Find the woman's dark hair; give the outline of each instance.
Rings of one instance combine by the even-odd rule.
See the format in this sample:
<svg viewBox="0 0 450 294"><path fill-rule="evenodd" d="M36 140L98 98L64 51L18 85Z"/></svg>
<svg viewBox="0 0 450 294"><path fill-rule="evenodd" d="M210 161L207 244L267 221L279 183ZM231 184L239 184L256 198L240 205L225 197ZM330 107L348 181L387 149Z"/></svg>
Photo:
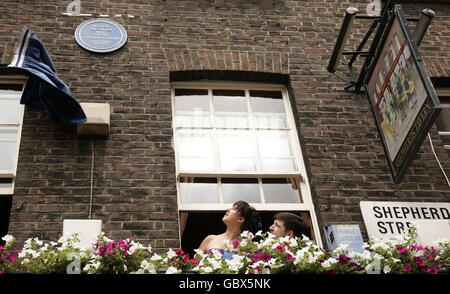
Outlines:
<svg viewBox="0 0 450 294"><path fill-rule="evenodd" d="M248 231L254 233L262 229L262 223L261 218L257 212L256 211L254 207L250 206L247 202L243 201L238 201L232 205L235 206L237 211L239 211L241 215L245 220L242 226L242 231Z"/></svg>

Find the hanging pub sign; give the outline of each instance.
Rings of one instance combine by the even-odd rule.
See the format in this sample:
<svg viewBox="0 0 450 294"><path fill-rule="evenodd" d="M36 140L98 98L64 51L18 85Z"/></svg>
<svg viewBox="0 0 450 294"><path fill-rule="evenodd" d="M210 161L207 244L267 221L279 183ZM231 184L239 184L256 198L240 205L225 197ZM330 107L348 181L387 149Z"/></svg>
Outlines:
<svg viewBox="0 0 450 294"><path fill-rule="evenodd" d="M125 43L127 39L127 34L123 26L113 20L100 18L85 21L78 26L75 32L75 39L80 46L89 51L99 53L105 53L114 51L122 47Z"/></svg>
<svg viewBox="0 0 450 294"><path fill-rule="evenodd" d="M408 26L406 18L400 5L396 5L394 9L380 43L374 60L366 77L365 86L380 135L382 139L392 175L395 182L400 182L406 171L440 111L440 104L417 47L413 40L412 34Z"/></svg>

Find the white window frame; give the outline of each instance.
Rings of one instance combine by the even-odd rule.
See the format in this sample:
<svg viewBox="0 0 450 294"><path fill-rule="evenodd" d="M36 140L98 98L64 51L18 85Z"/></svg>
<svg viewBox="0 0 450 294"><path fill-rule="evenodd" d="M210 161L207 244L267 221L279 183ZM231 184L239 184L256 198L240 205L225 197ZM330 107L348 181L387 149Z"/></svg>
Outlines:
<svg viewBox="0 0 450 294"><path fill-rule="evenodd" d="M18 126L17 140L14 154L13 169L11 170L0 170L0 178L8 178L12 179L11 187L0 187L0 198L3 195L13 195L14 191L18 160L22 131L24 112L24 105L21 104L19 107L19 118L18 123L1 123L0 121L0 126ZM22 85L22 93L26 84L27 78L26 76L14 75L9 76L0 76L0 84L5 85ZM0 141L3 141L0 137Z"/></svg>
<svg viewBox="0 0 450 294"><path fill-rule="evenodd" d="M284 85L263 83L236 82L220 81L193 81L191 82L171 82L171 89L172 111L173 117L172 124L174 135L172 144L175 151L175 157L177 185L177 199L179 211L223 211L230 207L230 203L182 203L180 192L180 177L205 177L222 178L258 178L259 186L262 197L262 203L250 203L257 211L298 211L309 212L317 245L322 246L320 231L311 196L311 190L302 153L298 134L287 90ZM216 172L180 171L178 156L178 152L174 140L177 130L184 128L175 126L176 111L175 110L175 89L206 89L235 90L245 90L247 94L251 90L281 91L284 104L286 111L286 117L289 128L292 147L298 170L294 172L248 172L236 173L232 172L228 173ZM260 179L265 178L287 178L289 177L296 177L300 178L300 191L301 203L264 203L264 196ZM219 189L219 198L222 199L222 189ZM216 127L212 126L202 128L205 129L213 129ZM211 91L208 91L210 98L212 102ZM211 112L211 123L214 120ZM211 104L209 109L213 109Z"/></svg>

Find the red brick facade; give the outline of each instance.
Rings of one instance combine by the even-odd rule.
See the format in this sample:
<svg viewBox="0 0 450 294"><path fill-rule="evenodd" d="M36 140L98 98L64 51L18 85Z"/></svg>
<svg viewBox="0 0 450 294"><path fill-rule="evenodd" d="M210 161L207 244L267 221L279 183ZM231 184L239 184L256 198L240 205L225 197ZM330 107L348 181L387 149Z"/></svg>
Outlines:
<svg viewBox="0 0 450 294"><path fill-rule="evenodd" d="M155 248L180 247L174 153L172 146L172 112L170 94L171 76L180 79L190 79L184 71L213 71L190 74L204 77L223 77L228 72L234 78L270 81L269 73L288 78L298 120L298 126L315 206L321 226L337 223L359 224L365 235L365 229L359 206L359 201L406 201L449 202L450 191L433 155L428 140L424 142L400 185L392 181L383 147L371 111L361 112L359 99L355 94L331 90L336 86L345 86L349 77L347 68L342 64L335 75L325 70L347 7L355 6L365 15L368 0L346 1L277 1L273 0L235 1L176 1L172 0L138 1L109 0L95 1L81 0L81 12L92 16L63 16L70 1L3 1L0 5L0 63L8 64L22 27L27 26L40 38L51 55L59 76L70 88L78 102L105 102L111 105L111 129L108 138L77 136L75 128L61 125L50 120L45 112L26 108L20 148L16 185L12 203L9 232L22 240L33 237L55 241L61 233L63 218L87 218L89 203L91 159L91 138L94 146L95 163L92 217L103 221L103 229L111 239L130 237L149 243ZM420 47L430 77L448 77L450 73L450 19L450 3L431 3L405 4L406 15L417 17L424 6L433 9L437 14ZM74 39L74 30L82 21L107 14L127 30L128 40L124 47L113 53L95 54L82 49ZM434 126L431 133L437 154L449 175L450 162ZM357 20L352 47L362 38L370 25L369 20Z"/></svg>

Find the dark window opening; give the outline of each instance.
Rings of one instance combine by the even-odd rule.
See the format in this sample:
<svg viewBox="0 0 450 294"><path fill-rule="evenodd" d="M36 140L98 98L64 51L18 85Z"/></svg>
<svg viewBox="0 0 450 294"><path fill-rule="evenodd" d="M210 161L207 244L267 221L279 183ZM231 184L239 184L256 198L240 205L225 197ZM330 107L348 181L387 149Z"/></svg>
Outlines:
<svg viewBox="0 0 450 294"><path fill-rule="evenodd" d="M7 234L8 234L8 229L9 225L10 215L12 203L12 196L0 196L0 247L5 245L5 243L1 238Z"/></svg>
<svg viewBox="0 0 450 294"><path fill-rule="evenodd" d="M223 224L222 219L224 215L224 212L180 212L181 226L181 248L192 257L195 253L194 250L198 248L205 237L209 235L219 235L226 231L226 226ZM273 217L277 212L263 211L259 213L262 220L263 232L268 232L270 227L273 223ZM308 212L292 212L302 217L306 226L309 230L309 234L308 237L312 240L315 238L312 230L312 226Z"/></svg>

